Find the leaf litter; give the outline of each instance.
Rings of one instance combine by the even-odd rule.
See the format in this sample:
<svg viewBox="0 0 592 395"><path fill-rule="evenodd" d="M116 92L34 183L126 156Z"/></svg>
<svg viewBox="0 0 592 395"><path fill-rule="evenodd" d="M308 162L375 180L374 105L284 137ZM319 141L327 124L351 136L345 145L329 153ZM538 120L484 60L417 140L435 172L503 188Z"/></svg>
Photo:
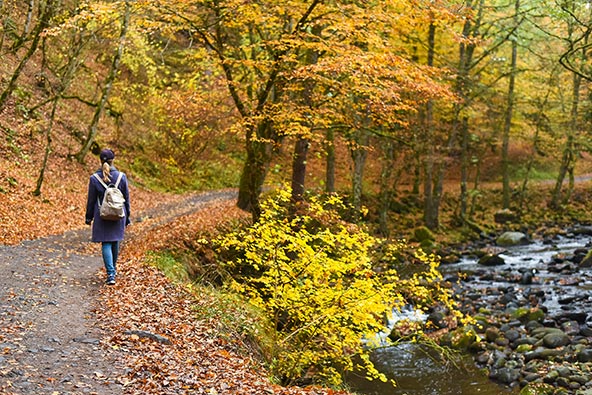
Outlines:
<svg viewBox="0 0 592 395"><path fill-rule="evenodd" d="M0 268L0 274L4 274L0 318L0 394L117 394L338 394L331 389L283 387L271 383L259 361L239 351L235 345L219 335L216 320L196 317L196 305L210 303L206 295L198 296L171 282L159 270L143 263L146 252L177 246L191 245L196 235L205 229L214 228L230 218L245 216L234 204L235 191L180 195L158 194L132 186L132 225L128 229L118 265L119 276L116 286L103 286L103 272L98 246L88 242L90 233L83 220L86 179L82 178L65 190L56 182L50 184L42 198L30 196L33 184L28 177L14 174L19 188L0 195L0 256L6 264ZM66 163L54 170L54 178L63 179L74 165Z"/></svg>

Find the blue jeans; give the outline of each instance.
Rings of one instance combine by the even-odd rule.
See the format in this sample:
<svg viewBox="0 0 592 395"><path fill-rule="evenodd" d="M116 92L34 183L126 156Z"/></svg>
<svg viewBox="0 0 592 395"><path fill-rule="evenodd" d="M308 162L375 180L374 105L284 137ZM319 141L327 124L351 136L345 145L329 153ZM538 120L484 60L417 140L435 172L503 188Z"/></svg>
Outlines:
<svg viewBox="0 0 592 395"><path fill-rule="evenodd" d="M102 254L103 260L108 277L115 276L116 272L116 264L119 252L119 241L115 241L111 242L102 242Z"/></svg>

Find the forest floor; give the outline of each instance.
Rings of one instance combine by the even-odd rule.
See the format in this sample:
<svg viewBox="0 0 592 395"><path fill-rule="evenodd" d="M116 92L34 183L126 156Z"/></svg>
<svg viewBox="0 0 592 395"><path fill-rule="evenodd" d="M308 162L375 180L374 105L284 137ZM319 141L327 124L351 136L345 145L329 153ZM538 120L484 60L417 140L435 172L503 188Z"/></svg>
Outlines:
<svg viewBox="0 0 592 395"><path fill-rule="evenodd" d="M0 394L183 394L328 394L334 391L315 388L285 388L272 384L259 363L222 335L217 317L201 318L195 312L211 303L207 295L195 295L182 286L171 283L161 272L145 263L145 253L180 242L193 236L205 227L215 227L218 222L245 215L234 207L234 191L224 191L173 197L165 200L151 199L149 194L137 194L143 211L132 217L133 223L128 229L118 265L118 280L115 286L104 285L104 271L98 245L90 243L90 229L81 227L50 236L27 233L33 240L19 242L13 237L13 245L0 246Z"/></svg>

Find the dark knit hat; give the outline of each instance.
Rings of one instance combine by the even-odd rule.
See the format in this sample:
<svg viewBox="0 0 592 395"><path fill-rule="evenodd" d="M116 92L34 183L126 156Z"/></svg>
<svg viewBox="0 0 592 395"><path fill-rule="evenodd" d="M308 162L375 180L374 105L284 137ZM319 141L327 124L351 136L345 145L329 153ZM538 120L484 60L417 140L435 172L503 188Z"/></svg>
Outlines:
<svg viewBox="0 0 592 395"><path fill-rule="evenodd" d="M115 155L113 151L109 149L103 149L100 153L100 159L102 163L107 161L109 160L113 160L115 157Z"/></svg>

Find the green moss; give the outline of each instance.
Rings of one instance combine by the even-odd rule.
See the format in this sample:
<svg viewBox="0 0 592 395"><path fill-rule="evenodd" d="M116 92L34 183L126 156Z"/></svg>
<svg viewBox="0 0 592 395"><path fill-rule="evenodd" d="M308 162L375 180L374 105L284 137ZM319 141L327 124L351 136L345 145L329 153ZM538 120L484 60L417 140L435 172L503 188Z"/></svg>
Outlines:
<svg viewBox="0 0 592 395"><path fill-rule="evenodd" d="M520 395L553 395L555 389L552 385L544 383L529 383L520 391Z"/></svg>
<svg viewBox="0 0 592 395"><path fill-rule="evenodd" d="M167 277L175 282L185 283L189 281L189 277L184 265L179 261L169 252L162 252L158 253L152 252L148 252L146 260L147 263L156 267L164 273Z"/></svg>

